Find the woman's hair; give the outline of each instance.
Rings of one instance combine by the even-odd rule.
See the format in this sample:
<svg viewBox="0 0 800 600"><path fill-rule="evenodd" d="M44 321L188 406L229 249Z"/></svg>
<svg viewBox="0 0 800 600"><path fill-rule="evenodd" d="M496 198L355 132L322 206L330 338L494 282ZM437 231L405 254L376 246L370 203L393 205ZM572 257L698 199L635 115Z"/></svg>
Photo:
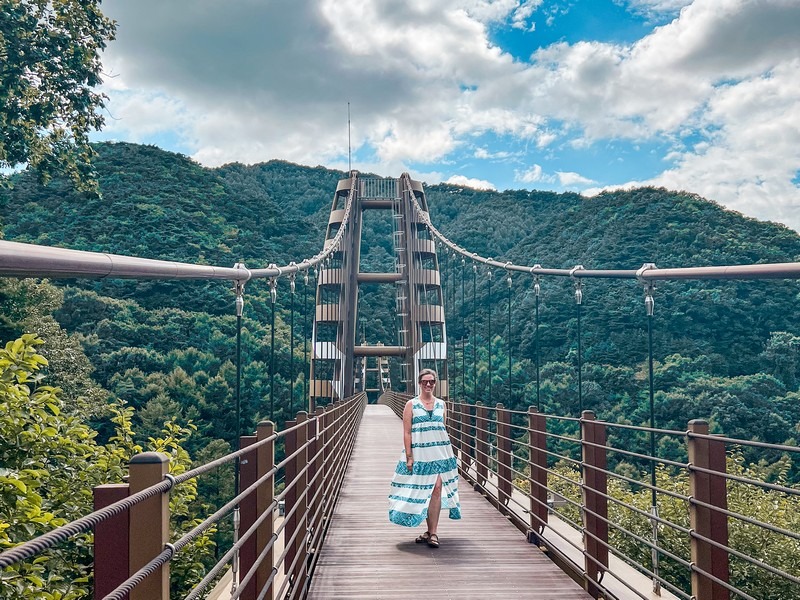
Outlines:
<svg viewBox="0 0 800 600"><path fill-rule="evenodd" d="M427 368L420 370L418 377L418 383L421 382L423 376L426 375L433 375L434 379L438 381L438 376L436 372L432 369Z"/></svg>

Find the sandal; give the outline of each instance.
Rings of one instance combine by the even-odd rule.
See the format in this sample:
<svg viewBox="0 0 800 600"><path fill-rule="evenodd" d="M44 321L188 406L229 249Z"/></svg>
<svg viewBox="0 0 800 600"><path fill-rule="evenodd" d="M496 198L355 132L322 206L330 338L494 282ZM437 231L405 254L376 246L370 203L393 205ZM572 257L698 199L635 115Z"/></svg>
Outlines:
<svg viewBox="0 0 800 600"><path fill-rule="evenodd" d="M440 544L439 543L439 539L437 534L430 534L427 540L427 545L432 548L439 548Z"/></svg>
<svg viewBox="0 0 800 600"><path fill-rule="evenodd" d="M415 539L415 543L423 543L428 542L430 538L430 534L426 531Z"/></svg>

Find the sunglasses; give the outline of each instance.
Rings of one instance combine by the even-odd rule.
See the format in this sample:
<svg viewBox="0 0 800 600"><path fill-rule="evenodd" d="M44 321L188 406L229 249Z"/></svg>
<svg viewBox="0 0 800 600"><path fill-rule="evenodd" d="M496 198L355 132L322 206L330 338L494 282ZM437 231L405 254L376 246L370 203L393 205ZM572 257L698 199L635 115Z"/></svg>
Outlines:
<svg viewBox="0 0 800 600"><path fill-rule="evenodd" d="M420 383L422 385L431 385L431 386L435 385L436 381L434 380L421 380Z"/></svg>

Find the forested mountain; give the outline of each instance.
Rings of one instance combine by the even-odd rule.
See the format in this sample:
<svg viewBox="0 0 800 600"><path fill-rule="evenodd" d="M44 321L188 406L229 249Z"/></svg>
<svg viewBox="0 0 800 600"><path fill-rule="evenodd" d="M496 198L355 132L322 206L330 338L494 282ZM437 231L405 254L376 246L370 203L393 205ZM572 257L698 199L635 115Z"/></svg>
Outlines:
<svg viewBox="0 0 800 600"><path fill-rule="evenodd" d="M341 172L274 161L252 166L234 164L207 170L185 157L148 146L117 143L97 145L101 198L84 197L59 180L43 188L28 173L15 176L12 189L1 192L0 211L5 239L145 257L230 266L241 259L251 268L302 260L320 250L330 202ZM800 257L800 236L782 225L754 221L694 195L649 188L603 194L590 200L574 194L520 191L490 192L437 184L426 188L433 223L455 242L482 255L522 264L564 268L579 264L596 269L635 269L650 261L661 267L793 261ZM86 281L57 284L64 301L50 300L57 322L82 345L100 387L137 408L138 431L143 438L158 431L166 415L178 414L200 427L191 449L198 452L211 439L232 440L234 297L230 286L221 283ZM687 416L712 417L719 427L729 412L715 409L727 402L765 412L756 433L739 419L727 424L734 430L785 440L795 435L799 324L794 317L797 290L794 282L684 282L659 284L656 292L655 351L661 425L683 427ZM582 332L586 405L608 419L642 420L642 368L647 352L641 285L636 282L585 281ZM542 280L540 331L545 409L574 415L576 319L571 280ZM451 338L477 342L480 361L479 390L488 385L486 309L491 285L494 337L507 330L507 288L504 272L489 278L482 266L475 275L477 315L473 314L473 269L456 258L440 255L445 278L457 291L448 293L448 331ZM492 384L510 404L521 407L531 402L535 345L531 277L515 274L512 278L512 351L515 385L508 399L506 337L493 339ZM243 405L248 427L267 414L270 308L266 284L248 284L245 309ZM288 391L290 299L287 285L281 281L278 294L276 420L285 418L302 403L302 378L297 383L291 405ZM365 288L361 329L369 342L392 343L392 298ZM24 298L32 292L7 283L3 291L7 317L2 325L5 339L35 326ZM379 219L365 222L363 261L377 268L392 256L390 221ZM296 314L295 368L298 372L304 359L302 312ZM299 281L295 307L311 307L311 292Z"/></svg>

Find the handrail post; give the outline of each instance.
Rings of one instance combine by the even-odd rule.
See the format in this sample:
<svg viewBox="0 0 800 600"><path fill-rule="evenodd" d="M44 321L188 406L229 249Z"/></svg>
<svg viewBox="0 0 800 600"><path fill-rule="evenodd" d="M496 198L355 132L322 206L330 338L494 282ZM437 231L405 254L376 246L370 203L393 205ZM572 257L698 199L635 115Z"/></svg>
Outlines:
<svg viewBox="0 0 800 600"><path fill-rule="evenodd" d="M529 452L530 524L531 529L538 534L542 533L547 522L549 513L547 501L548 489L547 484L546 425L545 416L537 411L534 407L529 407L528 418Z"/></svg>
<svg viewBox="0 0 800 600"><path fill-rule="evenodd" d="M722 510L727 510L726 467L725 446L724 442L694 437L690 434L708 435L709 431L708 422L704 420L693 420L688 423L689 478L691 545L691 559L694 567L727 583L729 582L729 557L727 551L711 544L698 536L712 540L724 547L728 546L728 526L727 515L719 511L698 505L697 501L712 505ZM692 595L698 600L728 600L730 596L729 591L723 586L715 582L693 568L691 573ZM693 466L713 471L719 474L712 474L696 471Z"/></svg>
<svg viewBox="0 0 800 600"><path fill-rule="evenodd" d="M322 539L324 500L324 482L323 435L325 420L325 410L319 406L315 412L315 418L314 440L311 446L313 459L313 480L309 487L311 500L309 512L312 517L310 524L311 538L313 545L310 550L313 553L318 553Z"/></svg>
<svg viewBox="0 0 800 600"><path fill-rule="evenodd" d="M453 429L452 442L458 456L463 455L463 447L462 443L463 437L462 428L462 413L463 405L459 402L454 401L450 404L452 405L452 410L449 414L449 421L453 423Z"/></svg>
<svg viewBox="0 0 800 600"><path fill-rule="evenodd" d="M488 460L488 421L487 417L488 409L480 401L476 403L476 432L475 436L476 450L476 484L480 487L485 486L487 476Z"/></svg>
<svg viewBox="0 0 800 600"><path fill-rule="evenodd" d="M322 481L323 487L323 501L324 507L323 511L324 527L327 531L329 524L329 518L332 511L331 501L332 495L332 489L331 491L333 468L332 461L335 460L335 450L332 446L332 424L335 418L335 414L332 407L324 406L323 427L323 477Z"/></svg>
<svg viewBox="0 0 800 600"><path fill-rule="evenodd" d="M275 476L274 474L257 487L256 493L257 511L258 515L262 515L269 510L270 514L259 526L256 531L256 556L260 556L272 540L274 536L274 510L271 506L274 500L274 488ZM261 444L257 450L257 475L259 479L273 469L275 445L274 440ZM263 591L274 569L274 545L267 552L256 572L256 589ZM270 421L261 421L258 425L256 431L257 440L262 441L273 436L275 429L274 423ZM264 600L274 600L274 584L270 584L263 597Z"/></svg>
<svg viewBox="0 0 800 600"><path fill-rule="evenodd" d="M169 493L165 492L136 504L130 508L129 541L129 573L135 573L163 551L165 546L169 541ZM145 452L133 456L130 461L129 476L130 495L135 494L145 489L162 482L169 469L169 458L165 453ZM166 563L145 579L130 592L130 600L169 600L169 563Z"/></svg>
<svg viewBox="0 0 800 600"><path fill-rule="evenodd" d="M510 428L510 415L509 411L505 409L502 403L496 403L496 436L497 458L498 501L501 506L508 505L511 495L512 488L511 473L511 451Z"/></svg>
<svg viewBox="0 0 800 600"><path fill-rule="evenodd" d="M296 560L294 570L294 585L299 589L304 589L306 584L306 569L308 518L307 505L308 470L302 470L308 465L308 413L300 410L297 414L297 424L306 424L297 429L297 447L300 451L295 459L296 467L296 497L297 501L296 524L297 535L294 542ZM294 597L303 598L303 593Z"/></svg>
<svg viewBox="0 0 800 600"><path fill-rule="evenodd" d="M245 490L258 479L257 451L245 454L240 457L239 480L239 490ZM243 542L239 554L239 580L241 580L254 564L258 555L256 551L256 536L251 536ZM257 495L252 493L240 501L240 531L245 532L252 526L258 517L257 508ZM242 600L256 600L256 581L252 578L238 598ZM240 449L249 447L258 441L256 436L240 436Z"/></svg>
<svg viewBox="0 0 800 600"><path fill-rule="evenodd" d="M473 417L473 406L466 403L462 405L464 412L462 416L462 428L465 434L464 437L466 441L462 446L460 460L461 475L466 479L471 480L469 471L473 461L474 447L474 429L472 425Z"/></svg>
<svg viewBox="0 0 800 600"><path fill-rule="evenodd" d="M129 511L125 510L116 515L98 523L94 528L94 600L99 600L105 597L129 577ZM94 511L99 510L129 496L129 484L105 484L93 487Z"/></svg>
<svg viewBox="0 0 800 600"><path fill-rule="evenodd" d="M284 484L285 490L284 503L285 525L283 532L285 555L283 562L284 576L291 579L293 573L290 567L295 557L295 544L291 540L297 528L298 512L292 510L296 504L298 496L297 481L297 475L298 463L296 459L291 459L286 462L284 469ZM298 423L294 420L289 420L285 422L286 433L284 437L285 455L287 457L295 453L299 445L297 431L291 429Z"/></svg>
<svg viewBox="0 0 800 600"><path fill-rule="evenodd" d="M304 599L308 591L310 568L310 562L313 557L313 551L312 544L315 531L315 522L316 492L317 482L316 478L317 466L317 437L316 432L317 422L316 418L307 418L304 434L305 462L307 469L303 477L303 506L305 530L304 538L300 542L302 564L298 561L302 579L302 591L300 597Z"/></svg>
<svg viewBox="0 0 800 600"><path fill-rule="evenodd" d="M596 422L594 411L582 411L581 425L582 433L581 437L583 473L582 493L583 497L584 544L585 554L586 589L594 598L598 598L601 592L597 584L608 567L608 538L607 473L606 427L603 423Z"/></svg>

